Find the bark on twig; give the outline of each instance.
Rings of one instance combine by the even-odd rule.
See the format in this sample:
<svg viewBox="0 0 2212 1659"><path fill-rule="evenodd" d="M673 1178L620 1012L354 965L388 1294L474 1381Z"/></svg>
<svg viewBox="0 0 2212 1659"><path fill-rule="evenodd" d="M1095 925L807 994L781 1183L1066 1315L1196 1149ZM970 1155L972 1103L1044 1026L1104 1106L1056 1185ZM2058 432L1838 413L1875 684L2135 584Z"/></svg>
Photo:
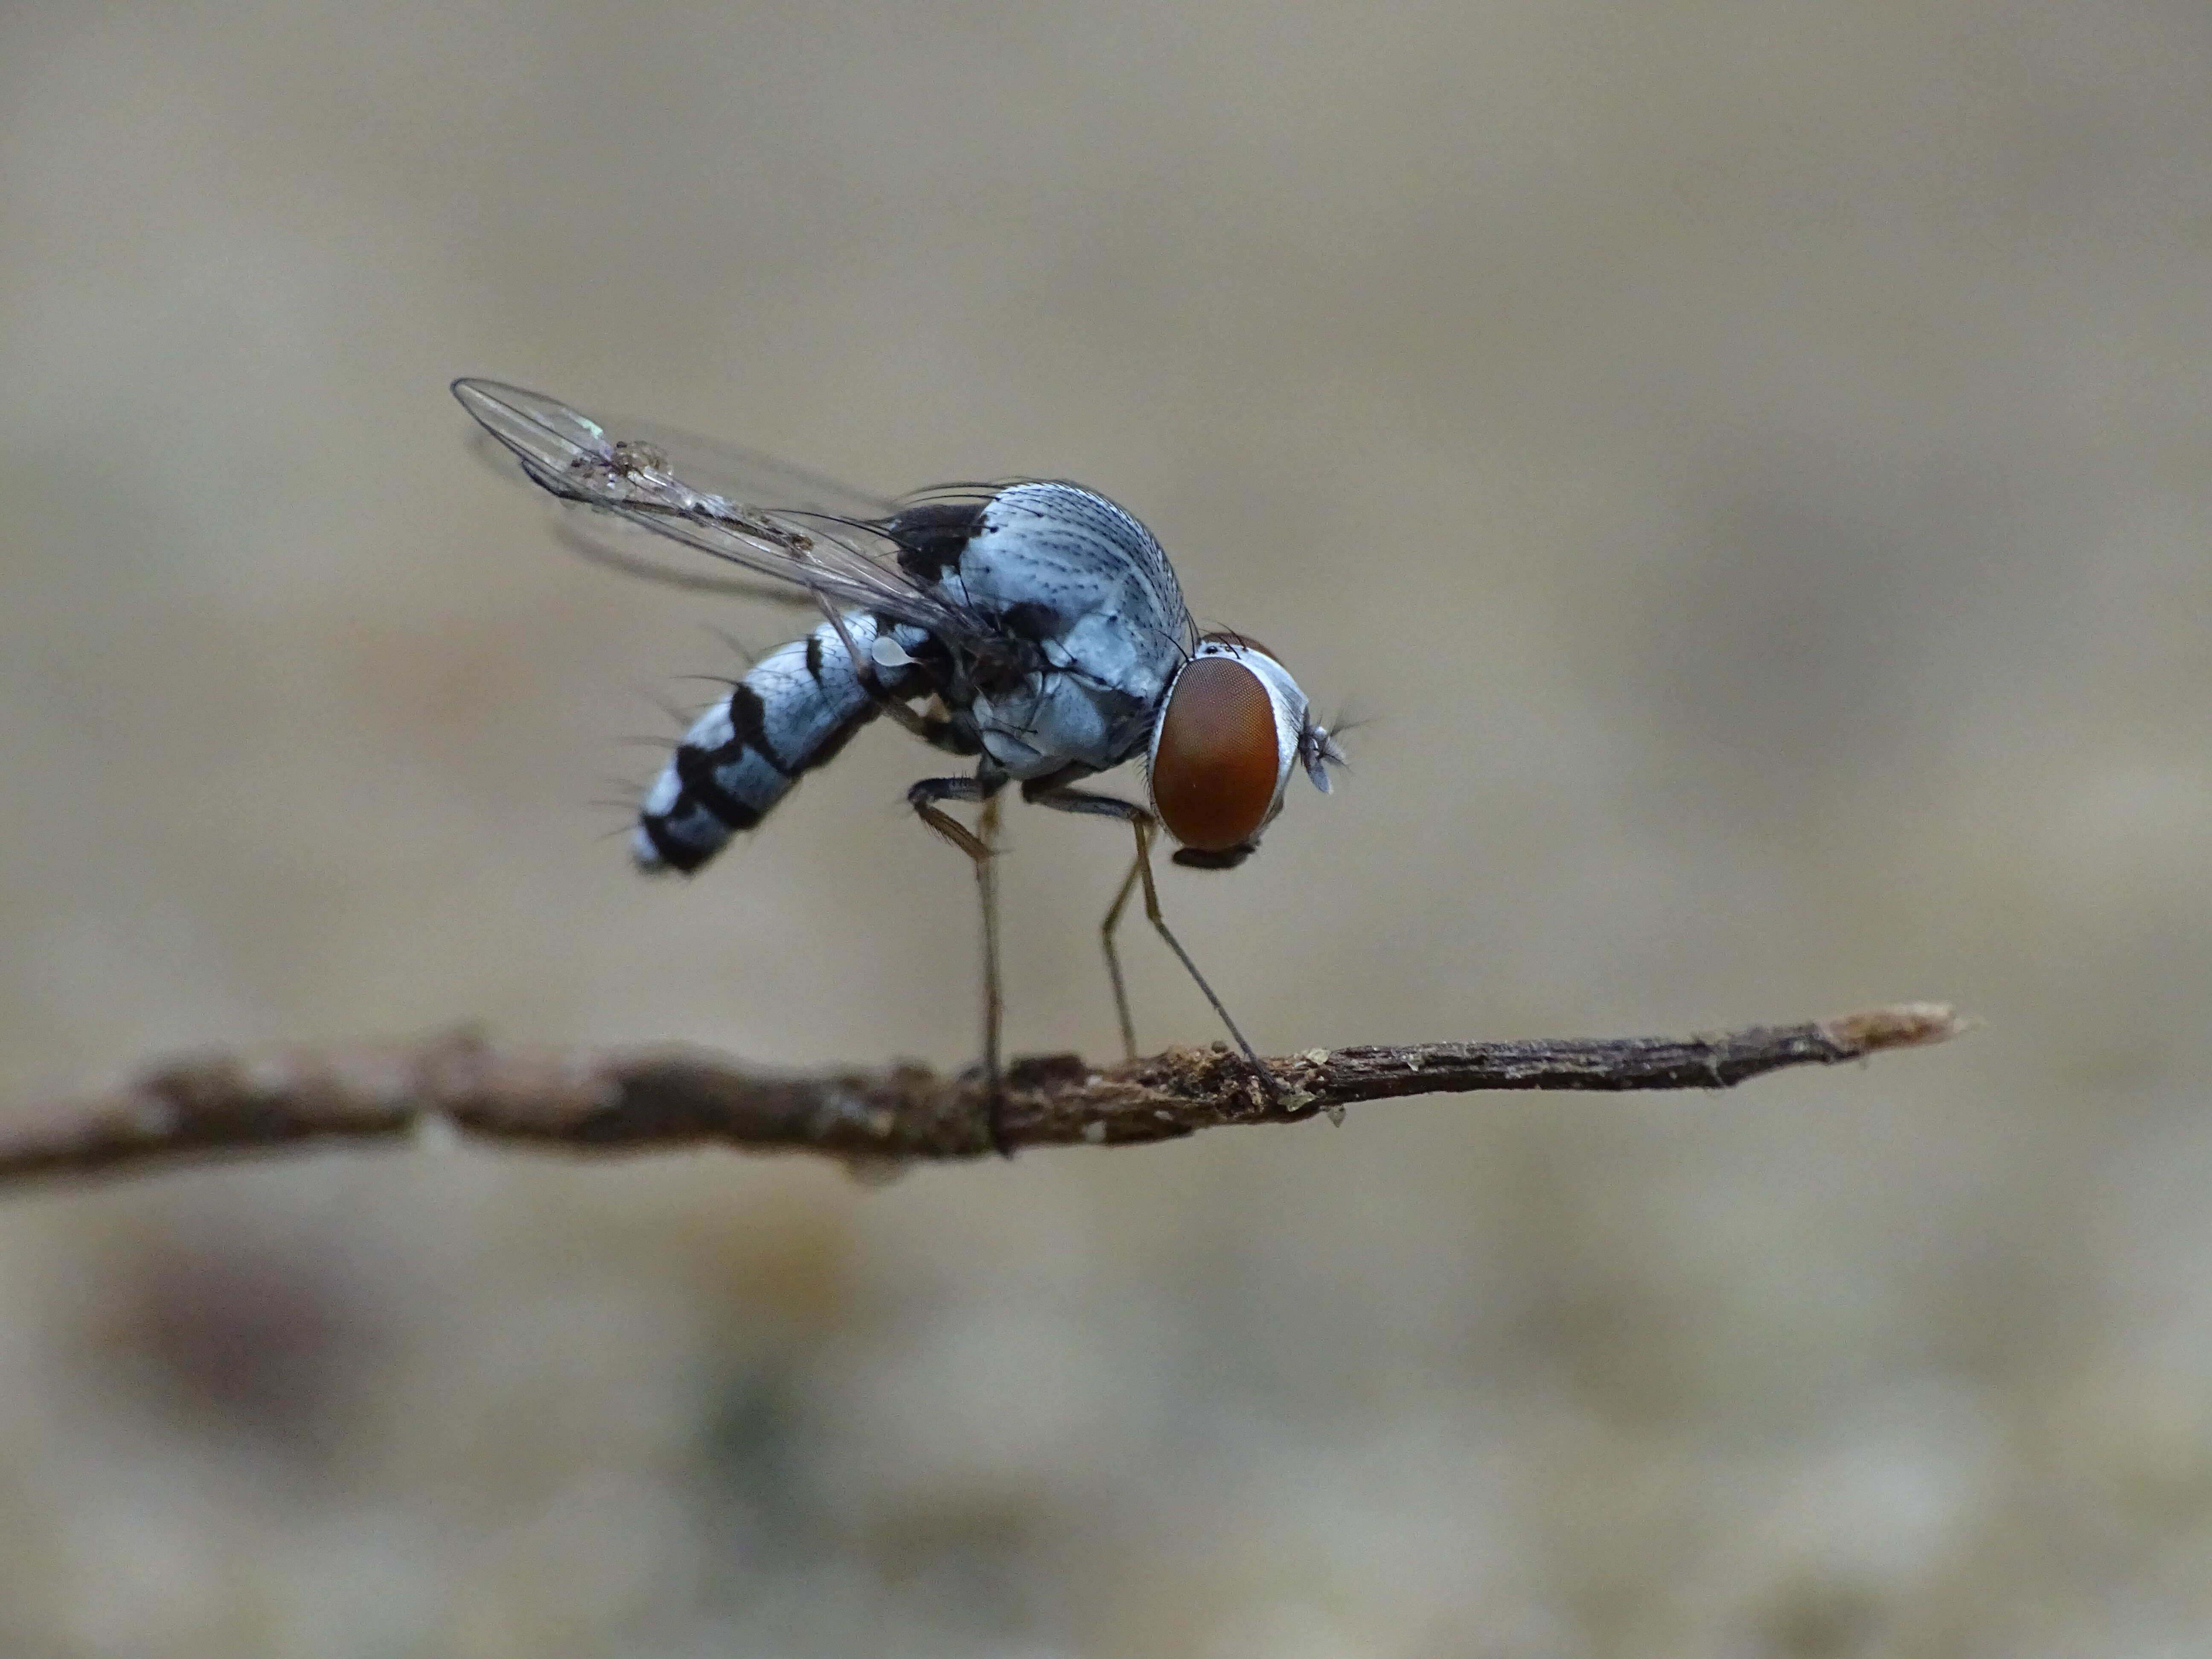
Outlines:
<svg viewBox="0 0 2212 1659"><path fill-rule="evenodd" d="M190 1058L156 1065L112 1091L60 1102L0 1138L0 1184L46 1176L126 1172L337 1140L396 1139L447 1124L466 1138L592 1152L638 1152L714 1144L758 1151L808 1151L867 1162L981 1157L994 1150L989 1102L976 1073L945 1078L918 1065L796 1075L762 1070L708 1051L678 1049L502 1054L466 1033L404 1048ZM1856 1060L1880 1050L1941 1042L1968 1025L1945 1004L1899 1004L1838 1019L1686 1037L1544 1040L1316 1049L1270 1061L1280 1098L1268 1101L1239 1055L1176 1048L1146 1059L1094 1068L1073 1054L1020 1059L1009 1066L996 1128L1007 1147L1151 1143L1228 1124L1297 1121L1364 1101L1466 1091L1719 1089L1780 1067Z"/></svg>

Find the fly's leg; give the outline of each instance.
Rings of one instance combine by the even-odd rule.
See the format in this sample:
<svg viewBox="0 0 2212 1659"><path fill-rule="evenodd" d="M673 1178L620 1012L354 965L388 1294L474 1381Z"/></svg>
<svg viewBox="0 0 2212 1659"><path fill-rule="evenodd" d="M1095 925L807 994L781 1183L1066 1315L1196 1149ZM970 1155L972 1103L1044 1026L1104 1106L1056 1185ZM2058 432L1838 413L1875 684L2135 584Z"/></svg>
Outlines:
<svg viewBox="0 0 2212 1659"><path fill-rule="evenodd" d="M1139 838L1139 858L1122 883L1101 925L1101 938L1127 1058L1137 1058L1134 1029L1115 937L1123 911L1138 883L1145 842L1153 820L1145 809L1115 797L1051 785L1049 779L1024 787L1024 799L1066 811L1105 817L1132 823ZM1210 989L1206 990L1210 1001L1214 1000ZM1158 925L1156 905L1153 920Z"/></svg>
<svg viewBox="0 0 2212 1659"><path fill-rule="evenodd" d="M927 744L956 756L968 757L981 754L981 746L972 726L946 716L929 714L914 708L896 696L879 692L878 707L897 724ZM918 692L907 695L918 696L926 694Z"/></svg>
<svg viewBox="0 0 2212 1659"><path fill-rule="evenodd" d="M922 779L909 788L908 800L923 823L969 856L973 860L982 918L984 1029L983 1048L993 1144L1003 1156L1012 1155L1000 1118L1004 1098L1000 1066L1001 990L995 864L1000 805L997 796L1007 780L1003 776ZM981 803L976 829L972 831L936 805L943 800Z"/></svg>
<svg viewBox="0 0 2212 1659"><path fill-rule="evenodd" d="M1141 886L1146 917L1195 982L1243 1053L1270 1100L1280 1100L1273 1076L1194 963L1164 921L1149 856L1150 842L1157 824L1152 814L1142 807L1115 797L1065 787L1024 787L1024 799L1060 810L1117 818L1132 825L1136 848L1134 860L1101 925L1101 938L1112 984L1125 1048L1130 1058L1136 1058L1134 1031L1115 940L1115 934L1132 894Z"/></svg>
<svg viewBox="0 0 2212 1659"><path fill-rule="evenodd" d="M1147 812L1131 817L1137 848L1131 875L1141 884L1146 917L1198 986L1243 1054L1261 1086L1271 1101L1280 1101L1273 1077L1188 954L1165 923L1159 904L1148 849L1155 823ZM1120 993L1118 964L1111 956L1113 932L1129 892L1127 881L1102 928ZM1125 1035L1133 1050L1133 1033L1129 1023L1125 994L1120 998Z"/></svg>
<svg viewBox="0 0 2212 1659"><path fill-rule="evenodd" d="M1138 1057L1134 1029L1116 943L1116 933L1127 903L1135 888L1145 862L1143 847L1146 832L1141 827L1137 830L1140 854L1121 885L1101 924L1101 941L1109 971L1126 1057L1133 1060Z"/></svg>
<svg viewBox="0 0 2212 1659"><path fill-rule="evenodd" d="M999 1116L1003 1096L1000 1063L1003 1008L996 861L1000 806L996 794L986 798L978 814L977 836L984 849L984 856L975 864L982 924L984 969L984 1050L990 1099L992 1139L1002 1156L1012 1156L1012 1148L1006 1142Z"/></svg>

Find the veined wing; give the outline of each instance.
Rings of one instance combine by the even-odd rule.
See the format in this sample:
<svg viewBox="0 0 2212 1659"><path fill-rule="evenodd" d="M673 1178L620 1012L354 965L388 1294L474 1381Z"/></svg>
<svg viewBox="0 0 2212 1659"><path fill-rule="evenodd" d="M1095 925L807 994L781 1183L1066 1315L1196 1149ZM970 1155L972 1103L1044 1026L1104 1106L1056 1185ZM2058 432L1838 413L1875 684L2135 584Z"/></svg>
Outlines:
<svg viewBox="0 0 2212 1659"><path fill-rule="evenodd" d="M602 551L623 568L682 583L685 579L640 557L626 529L649 532L816 597L876 610L956 638L975 635L974 620L917 585L872 548L890 548L878 526L898 510L895 504L777 462L658 428L598 422L544 395L489 380L463 378L453 383L453 394L484 430L519 461L526 477L564 502L584 509L568 526L590 550Z"/></svg>

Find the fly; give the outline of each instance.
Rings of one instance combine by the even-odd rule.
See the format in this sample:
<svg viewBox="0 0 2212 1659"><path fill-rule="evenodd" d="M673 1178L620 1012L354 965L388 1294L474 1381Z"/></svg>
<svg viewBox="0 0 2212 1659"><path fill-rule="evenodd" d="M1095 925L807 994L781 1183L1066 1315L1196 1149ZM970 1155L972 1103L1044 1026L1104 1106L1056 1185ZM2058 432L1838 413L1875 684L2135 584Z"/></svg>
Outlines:
<svg viewBox="0 0 2212 1659"><path fill-rule="evenodd" d="M1203 993L1270 1094L1272 1075L1163 918L1150 856L1158 829L1178 842L1173 862L1200 869L1231 869L1255 852L1298 769L1323 793L1343 755L1283 665L1251 640L1196 629L1165 553L1140 521L1101 495L1063 480L946 486L885 501L767 460L643 428L626 437L549 397L494 381L465 377L452 386L462 405L547 492L580 509L577 532L606 559L696 586L703 582L650 565L624 532L640 528L730 563L819 607L823 623L763 658L692 726L641 802L631 849L641 869L690 873L767 815L805 772L829 763L863 724L886 714L933 748L974 762L972 773L919 780L906 798L921 821L972 860L984 923L984 1065L994 1102L999 1098L1001 1000L994 861L1001 791L1018 783L1024 800L1129 824L1135 857L1100 927L1123 1043L1133 1059L1137 1046L1115 935L1132 896ZM1077 787L1093 775L1142 758L1150 806ZM979 808L973 829L945 810L957 804Z"/></svg>

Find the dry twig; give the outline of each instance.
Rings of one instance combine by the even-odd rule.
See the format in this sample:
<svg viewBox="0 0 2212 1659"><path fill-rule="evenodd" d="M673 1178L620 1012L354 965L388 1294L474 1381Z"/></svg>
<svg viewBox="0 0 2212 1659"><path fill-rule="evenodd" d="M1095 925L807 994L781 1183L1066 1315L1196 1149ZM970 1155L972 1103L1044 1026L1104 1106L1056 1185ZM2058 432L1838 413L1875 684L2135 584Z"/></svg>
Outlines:
<svg viewBox="0 0 2212 1659"><path fill-rule="evenodd" d="M442 1122L471 1138L589 1152L659 1150L712 1143L756 1150L803 1150L866 1161L977 1157L994 1150L987 1099L974 1073L945 1079L918 1065L803 1075L768 1073L707 1051L677 1049L504 1054L464 1034L406 1048L191 1058L155 1066L112 1091L59 1102L0 1139L0 1184L42 1176L123 1172L334 1140L396 1139ZM1840 1019L1679 1038L1580 1039L1316 1049L1271 1061L1282 1098L1267 1102L1239 1056L1174 1048L1157 1056L1094 1069L1073 1054L1021 1059L1008 1067L999 1127L1009 1146L1156 1142L1227 1124L1297 1121L1363 1101L1476 1090L1724 1088L1778 1067L1856 1060L1879 1050L1940 1042L1967 1025L1945 1004L1899 1004Z"/></svg>

